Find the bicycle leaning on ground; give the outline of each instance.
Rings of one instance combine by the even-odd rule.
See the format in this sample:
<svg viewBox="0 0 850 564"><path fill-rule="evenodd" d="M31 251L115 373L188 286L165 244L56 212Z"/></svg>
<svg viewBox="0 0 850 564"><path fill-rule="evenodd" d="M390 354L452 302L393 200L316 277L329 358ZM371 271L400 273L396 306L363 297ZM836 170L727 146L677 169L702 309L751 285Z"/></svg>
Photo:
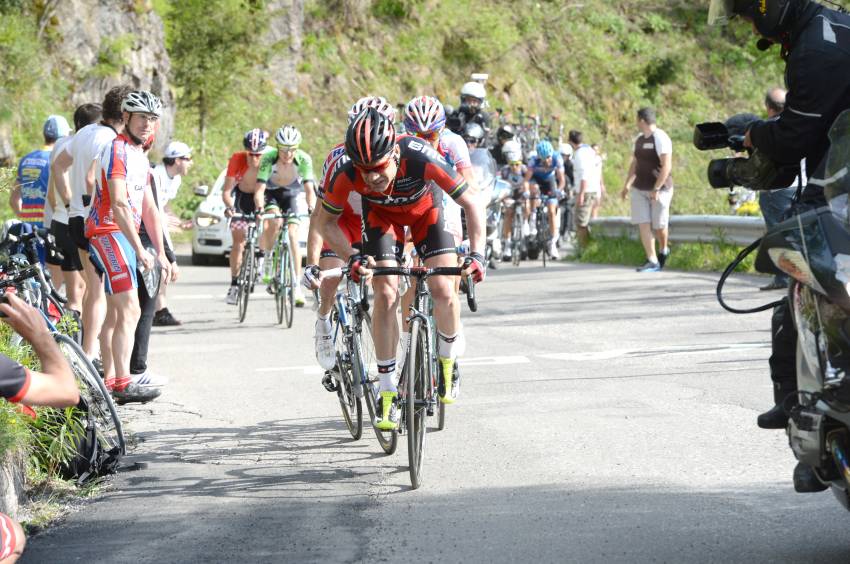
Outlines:
<svg viewBox="0 0 850 564"><path fill-rule="evenodd" d="M433 305L426 281L430 276L460 276L462 269L458 267L377 267L373 269L374 276L400 275L415 279L415 299L410 308L410 342L399 384L399 402L400 416L399 431L407 433L409 472L413 489L417 489L422 484L422 464L424 456L427 416L439 415L438 429L445 426L445 404L439 401L439 395L443 380L440 376L437 360L436 339L436 326L432 313ZM470 311L477 311L473 280L464 280Z"/></svg>

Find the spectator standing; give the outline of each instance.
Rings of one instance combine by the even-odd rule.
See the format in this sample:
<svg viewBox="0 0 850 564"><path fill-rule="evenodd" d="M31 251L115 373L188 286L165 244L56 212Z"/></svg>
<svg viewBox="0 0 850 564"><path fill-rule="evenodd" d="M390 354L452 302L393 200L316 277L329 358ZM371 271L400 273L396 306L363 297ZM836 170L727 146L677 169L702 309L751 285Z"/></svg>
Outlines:
<svg viewBox="0 0 850 564"><path fill-rule="evenodd" d="M63 177L61 182L57 184L54 165L59 155L63 153L67 144L73 139L73 135L59 139L54 146L50 156L51 169L45 213L45 218L49 207L51 212L50 231L63 255L60 267L65 287L65 294L68 301L67 308L81 314L85 284L83 273L83 267L77 247L71 238L68 225L69 217L69 207L72 195L66 172L62 173ZM73 120L76 132L101 119L101 105L97 103L87 103L76 107ZM60 183L63 187L63 191L56 189Z"/></svg>
<svg viewBox="0 0 850 564"><path fill-rule="evenodd" d="M171 263L170 278L161 288L156 300L155 311L152 322L153 326L178 326L182 323L175 318L168 309L166 295L167 283L175 282L179 274L179 268L173 251L174 245L169 233L168 203L175 198L182 183L182 177L186 175L193 164L191 148L183 142L173 141L166 148L162 163L152 169L153 190L160 212L164 238L170 251L167 257Z"/></svg>
<svg viewBox="0 0 850 564"><path fill-rule="evenodd" d="M148 91L130 91L121 104L124 128L105 149L100 157L95 191L86 225L86 236L90 238L89 252L93 263L103 279L107 305L107 313L100 335L105 383L119 403L146 402L159 396L161 392L131 377L130 362L135 330L140 316L140 307L137 292L139 282L136 269L146 271L163 267L167 270L159 211L150 186L150 166L143 146L154 135L162 109L161 101ZM143 245L138 232L143 222L149 234L158 234L150 239L157 255L152 254Z"/></svg>
<svg viewBox="0 0 850 564"><path fill-rule="evenodd" d="M577 239L579 249L585 248L589 239L589 224L593 208L600 198L601 182L601 162L596 151L583 142L582 132L573 129L569 134L569 142L573 149L573 172L576 189L575 210L574 214Z"/></svg>
<svg viewBox="0 0 850 564"><path fill-rule="evenodd" d="M64 183L64 172L70 169L71 197L69 212L69 230L71 238L78 247L81 262L84 267L86 286L83 302L82 318L83 324L83 350L97 366L102 367L98 354L98 340L105 317L106 300L100 275L89 258L89 241L85 234L85 220L89 212L100 156L124 128L121 106L122 102L133 88L125 85L112 88L106 93L102 105L102 121L91 124L78 131L56 159L53 167L57 191L61 194L66 192L67 187Z"/></svg>
<svg viewBox="0 0 850 564"><path fill-rule="evenodd" d="M633 153L625 184L621 194L622 199L631 196L631 222L639 227L640 238L646 254L647 262L636 270L640 272L657 272L663 268L669 255L668 238L669 213L673 194L672 165L672 143L670 137L656 125L656 111L649 107L640 109L637 113L637 124L640 132L635 139ZM658 253L655 245L656 237L658 241Z"/></svg>
<svg viewBox="0 0 850 564"><path fill-rule="evenodd" d="M799 176L791 186L774 190L765 190L759 191L759 204L767 229L771 228L785 218L792 206L798 185L807 184L804 177L801 184ZM764 104L769 119L776 119L785 107L786 90L777 87L769 90L766 94ZM788 284L788 274L776 274L773 280L768 284L759 289L765 291L787 288ZM802 167L804 163L801 167L801 174L805 175Z"/></svg>
<svg viewBox="0 0 850 564"><path fill-rule="evenodd" d="M600 162L599 164L600 170L600 192L599 197L591 212L591 220L596 219L597 218L601 207L607 197L607 193L604 182L604 163L607 157L599 144L592 144L591 146L597 154Z"/></svg>
<svg viewBox="0 0 850 564"><path fill-rule="evenodd" d="M44 147L28 154L22 158L18 166L16 182L10 196L10 206L19 218L24 222L36 228L44 227L44 217L50 171L49 162L50 154L56 142L70 133L70 126L64 117L57 115L50 115L44 124L43 129Z"/></svg>

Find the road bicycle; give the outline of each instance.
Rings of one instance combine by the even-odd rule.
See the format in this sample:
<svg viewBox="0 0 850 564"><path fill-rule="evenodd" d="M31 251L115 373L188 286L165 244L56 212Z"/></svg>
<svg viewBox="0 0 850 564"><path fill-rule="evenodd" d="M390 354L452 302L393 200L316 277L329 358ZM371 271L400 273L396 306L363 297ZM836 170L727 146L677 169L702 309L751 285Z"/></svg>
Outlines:
<svg viewBox="0 0 850 564"><path fill-rule="evenodd" d="M426 417L443 410L443 424L445 406L439 399L440 385L437 381L439 374L436 346L436 328L431 311L431 297L425 280L432 276L459 276L463 270L459 267L377 267L373 269L375 276L399 275L415 279L416 297L410 308L410 342L403 371L400 378L398 392L400 415L399 431L407 434L409 469L412 489L421 487L426 431ZM467 299L470 310L477 311L474 286L470 279L467 284Z"/></svg>
<svg viewBox="0 0 850 564"><path fill-rule="evenodd" d="M259 257L258 242L258 214L234 214L230 217L230 221L239 220L245 221L247 225L247 231L242 256L242 260L237 280L237 302L238 318L240 323L245 321L249 298L254 289L258 272L258 261Z"/></svg>
<svg viewBox="0 0 850 564"><path fill-rule="evenodd" d="M262 216L263 219L284 219L288 220L279 230L275 244L272 251L272 274L270 287L275 300L277 317L277 323L282 324L285 317L287 328L291 328L293 322L295 302L295 287L296 283L295 269L289 242L288 223L298 219L294 214L267 214Z"/></svg>
<svg viewBox="0 0 850 564"><path fill-rule="evenodd" d="M362 403L366 403L371 423L376 420L379 382L374 344L372 340L372 326L368 298L368 285L352 281L347 267L323 270L323 278L345 277L345 284L336 294L332 313L333 335L337 360L336 368L328 373L334 383L329 389L336 392L347 428L355 440L362 436ZM392 455L397 449L398 431L384 431L372 426L382 450Z"/></svg>
<svg viewBox="0 0 850 564"><path fill-rule="evenodd" d="M512 201L513 213L510 244L512 265L518 266L520 261L528 258L528 250L527 237L523 235L524 214L526 198L522 197Z"/></svg>

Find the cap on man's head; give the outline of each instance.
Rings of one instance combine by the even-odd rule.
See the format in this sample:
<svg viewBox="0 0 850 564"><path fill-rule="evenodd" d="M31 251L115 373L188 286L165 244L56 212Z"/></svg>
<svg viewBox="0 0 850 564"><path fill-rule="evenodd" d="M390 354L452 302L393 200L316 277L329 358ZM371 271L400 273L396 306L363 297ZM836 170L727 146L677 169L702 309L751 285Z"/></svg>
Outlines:
<svg viewBox="0 0 850 564"><path fill-rule="evenodd" d="M71 129L66 119L60 115L52 115L48 117L43 126L43 135L46 141L51 142L70 134Z"/></svg>
<svg viewBox="0 0 850 564"><path fill-rule="evenodd" d="M177 141L173 141L167 145L164 155L165 158L173 159L190 156L192 151L189 146L182 142Z"/></svg>

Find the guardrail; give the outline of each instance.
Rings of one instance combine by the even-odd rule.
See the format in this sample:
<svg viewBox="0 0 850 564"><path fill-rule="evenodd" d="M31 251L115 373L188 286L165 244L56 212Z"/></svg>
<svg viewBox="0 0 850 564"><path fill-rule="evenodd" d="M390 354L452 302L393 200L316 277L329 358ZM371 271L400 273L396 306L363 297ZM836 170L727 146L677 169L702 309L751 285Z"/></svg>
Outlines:
<svg viewBox="0 0 850 564"><path fill-rule="evenodd" d="M670 217L669 228L670 242L712 242L723 241L740 245L748 245L763 235L765 231L764 220L760 217L748 217L713 215L675 215ZM591 230L597 234L610 237L628 237L634 239L638 238L637 226L632 225L629 217L615 216L617 217L602 217L591 221Z"/></svg>

